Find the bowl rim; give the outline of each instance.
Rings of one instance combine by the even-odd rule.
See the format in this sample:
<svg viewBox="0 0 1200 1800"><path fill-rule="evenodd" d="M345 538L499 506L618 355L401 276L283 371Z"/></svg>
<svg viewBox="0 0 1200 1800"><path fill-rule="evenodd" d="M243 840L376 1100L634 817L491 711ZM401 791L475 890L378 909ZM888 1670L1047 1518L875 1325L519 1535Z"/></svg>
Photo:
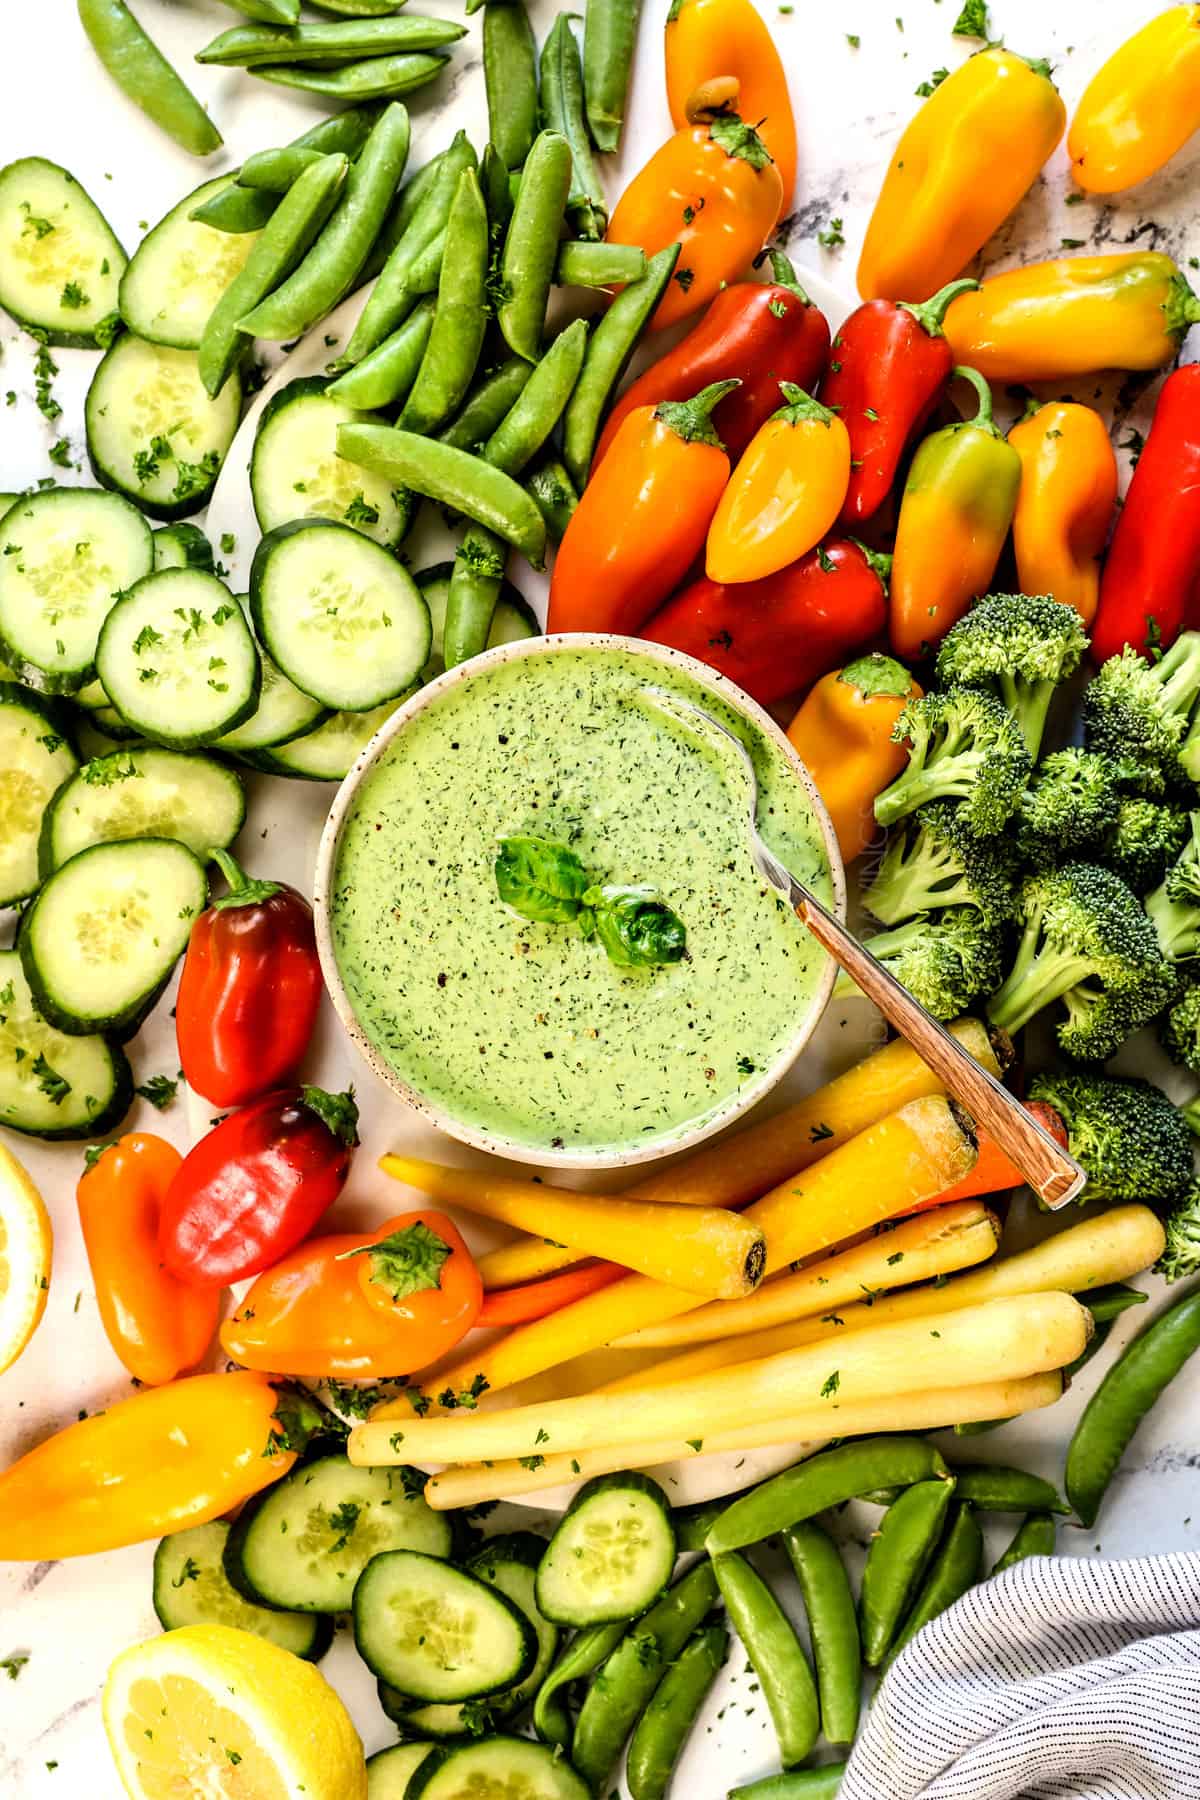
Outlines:
<svg viewBox="0 0 1200 1800"><path fill-rule="evenodd" d="M405 1081L380 1053L357 1018L347 994L334 951L330 902L336 860L346 819L364 778L412 721L457 686L515 660L582 650L616 651L676 668L744 717L781 751L802 785L822 836L831 878L832 910L843 923L847 913L845 866L832 822L812 775L777 722L729 678L684 652L632 637L600 633L550 633L497 646L447 670L403 701L363 748L335 795L322 832L314 870L313 901L317 947L326 989L341 1024L358 1054L390 1091L434 1126L477 1150L534 1166L591 1171L635 1166L688 1151L741 1118L783 1078L810 1041L829 1003L836 975L835 963L827 956L811 1004L786 1045L754 1082L739 1090L707 1118L670 1139L635 1147L575 1150L534 1146L466 1123Z"/></svg>

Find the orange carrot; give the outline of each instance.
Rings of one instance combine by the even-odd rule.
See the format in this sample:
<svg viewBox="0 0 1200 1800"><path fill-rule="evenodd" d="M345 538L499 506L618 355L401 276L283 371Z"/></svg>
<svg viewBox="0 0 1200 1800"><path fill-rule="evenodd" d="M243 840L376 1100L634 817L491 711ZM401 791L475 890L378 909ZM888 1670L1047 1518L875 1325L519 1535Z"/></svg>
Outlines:
<svg viewBox="0 0 1200 1800"><path fill-rule="evenodd" d="M1025 1178L1008 1157L988 1135L981 1131L978 1136L978 1158L970 1172L940 1194L926 1199L903 1215L907 1217L951 1202L994 1194L1023 1185ZM1025 1108L1062 1148L1069 1148L1066 1126L1058 1112L1043 1101L1025 1102Z"/></svg>
<svg viewBox="0 0 1200 1800"><path fill-rule="evenodd" d="M476 1324L481 1327L496 1327L522 1324L543 1318L576 1300L611 1285L629 1272L623 1265L609 1262L594 1262L567 1271L560 1275L511 1288L487 1292Z"/></svg>

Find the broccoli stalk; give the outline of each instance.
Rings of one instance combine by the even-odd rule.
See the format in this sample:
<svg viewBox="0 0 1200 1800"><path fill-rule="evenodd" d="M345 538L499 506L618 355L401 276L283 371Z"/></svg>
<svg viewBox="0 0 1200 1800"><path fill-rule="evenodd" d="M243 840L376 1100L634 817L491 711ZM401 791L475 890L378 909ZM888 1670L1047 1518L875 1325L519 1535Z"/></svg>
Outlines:
<svg viewBox="0 0 1200 1800"><path fill-rule="evenodd" d="M1001 935L972 907L956 907L939 914L921 916L864 941L864 945L929 1012L939 1019L952 1019L995 982L1001 967ZM834 989L835 997L847 997L859 992L849 975L842 975Z"/></svg>
<svg viewBox="0 0 1200 1800"><path fill-rule="evenodd" d="M1192 718L1200 692L1200 632L1187 632L1154 664L1127 647L1119 656L1109 658L1085 690L1083 710L1086 746L1111 759L1122 783L1152 798L1162 794L1167 780L1193 779L1200 770L1200 726Z"/></svg>
<svg viewBox="0 0 1200 1800"><path fill-rule="evenodd" d="M1180 855L1163 880L1145 899L1145 910L1153 925L1164 956L1171 962L1185 961L1200 955L1200 811L1190 814L1190 835Z"/></svg>
<svg viewBox="0 0 1200 1800"><path fill-rule="evenodd" d="M910 742L909 763L893 783L876 798L875 816L882 825L890 825L935 800L961 800L961 825L975 837L991 836L1001 832L1018 805L1032 763L1019 726L994 697L964 688L953 693L933 693L908 702L898 717L892 730L892 742Z"/></svg>
<svg viewBox="0 0 1200 1800"><path fill-rule="evenodd" d="M1022 797L1017 816L1017 844L1022 855L1037 866L1060 862L1099 843L1117 821L1119 801L1115 775L1106 759L1073 746L1045 757L1031 786Z"/></svg>
<svg viewBox="0 0 1200 1800"><path fill-rule="evenodd" d="M1059 1112L1067 1128L1069 1148L1089 1177L1080 1200L1172 1202L1185 1196L1194 1178L1191 1135L1185 1115L1161 1090L1142 1080L1114 1078L1084 1072L1039 1074L1030 1082L1030 1098L1048 1103Z"/></svg>
<svg viewBox="0 0 1200 1800"><path fill-rule="evenodd" d="M963 828L958 805L941 800L921 809L889 842L874 881L864 897L866 908L885 925L896 925L921 913L949 907L974 906L991 925L1012 918L1016 899L1015 858L1004 838L978 840Z"/></svg>
<svg viewBox="0 0 1200 1800"><path fill-rule="evenodd" d="M993 694L1018 721L1031 757L1037 759L1049 708L1056 689L1076 671L1089 642L1077 610L1047 595L997 594L982 597L945 637L937 655L936 670L939 685L952 689L967 687Z"/></svg>

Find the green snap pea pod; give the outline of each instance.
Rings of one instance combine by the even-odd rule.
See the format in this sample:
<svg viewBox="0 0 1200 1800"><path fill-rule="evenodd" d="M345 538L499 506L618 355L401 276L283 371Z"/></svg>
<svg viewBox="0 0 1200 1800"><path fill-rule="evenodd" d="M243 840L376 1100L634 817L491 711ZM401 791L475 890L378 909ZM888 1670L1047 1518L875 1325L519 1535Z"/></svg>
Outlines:
<svg viewBox="0 0 1200 1800"><path fill-rule="evenodd" d="M587 0L584 35L583 70L588 122L593 141L600 151L614 154L619 146L627 99L640 10L640 0Z"/></svg>
<svg viewBox="0 0 1200 1800"><path fill-rule="evenodd" d="M321 152L301 146L290 146L254 153L241 168L237 176L238 185L275 194L282 194L290 188L300 173L320 158Z"/></svg>
<svg viewBox="0 0 1200 1800"><path fill-rule="evenodd" d="M320 0L321 10L339 15L351 17L373 17L387 15L396 11L404 4L406 0Z"/></svg>
<svg viewBox="0 0 1200 1800"><path fill-rule="evenodd" d="M801 1462L729 1504L709 1533L706 1548L714 1555L751 1544L882 1485L909 1485L950 1474L935 1446L917 1436L883 1436L850 1441Z"/></svg>
<svg viewBox="0 0 1200 1800"><path fill-rule="evenodd" d="M535 41L523 0L495 0L486 7L483 26L483 58L490 138L508 168L519 168L527 159L537 130L538 102Z"/></svg>
<svg viewBox="0 0 1200 1800"><path fill-rule="evenodd" d="M495 609L504 581L507 547L497 535L475 524L469 523L457 548L448 587L443 636L443 654L446 668L456 666L481 652L486 646Z"/></svg>
<svg viewBox="0 0 1200 1800"><path fill-rule="evenodd" d="M580 1630L548 1673L535 1698L532 1715L534 1729L541 1740L559 1747L569 1754L572 1735L570 1714L560 1695L571 1684L593 1673L617 1647L629 1628L624 1620L593 1625Z"/></svg>
<svg viewBox="0 0 1200 1800"><path fill-rule="evenodd" d="M240 320L287 276L303 256L331 210L350 165L344 154L331 154L306 170L292 187L258 237L244 265L224 293L207 322L198 353L199 373L209 395L216 397L238 359L246 341L240 329Z"/></svg>
<svg viewBox="0 0 1200 1800"><path fill-rule="evenodd" d="M676 1764L728 1652L729 1636L722 1625L711 1625L696 1632L663 1677L633 1733L627 1758L626 1780L633 1800L664 1800Z"/></svg>
<svg viewBox="0 0 1200 1800"><path fill-rule="evenodd" d="M434 317L434 301L427 297L422 299L401 326L369 355L334 381L326 391L330 396L358 409L378 410L401 401L411 388L425 351Z"/></svg>
<svg viewBox="0 0 1200 1800"><path fill-rule="evenodd" d="M1075 1296L1091 1313L1097 1324L1112 1322L1123 1312L1146 1302L1146 1293L1124 1284L1114 1284Z"/></svg>
<svg viewBox="0 0 1200 1800"><path fill-rule="evenodd" d="M493 245L498 246L511 218L514 202L514 195L510 180L510 173L495 145L487 143L480 164L480 184L484 195Z"/></svg>
<svg viewBox="0 0 1200 1800"><path fill-rule="evenodd" d="M441 442L392 427L354 423L338 427L338 454L434 501L472 518L521 551L536 569L544 565L546 530L540 513L526 491L510 477L478 458Z"/></svg>
<svg viewBox="0 0 1200 1800"><path fill-rule="evenodd" d="M863 1653L868 1666L877 1667L884 1660L936 1550L955 1488L954 1481L936 1479L907 1487L888 1510L870 1546L861 1584L860 1617Z"/></svg>
<svg viewBox="0 0 1200 1800"><path fill-rule="evenodd" d="M420 168L404 183L392 206L363 272L364 281L379 274L414 217L418 206L436 179L438 170L449 151L443 151ZM456 147L465 134L459 131L452 147Z"/></svg>
<svg viewBox="0 0 1200 1800"><path fill-rule="evenodd" d="M671 1517L676 1534L677 1550L679 1554L703 1550L709 1529L728 1503L724 1500L716 1500L673 1509ZM539 476L543 470L554 467L552 460L540 463L534 475Z"/></svg>
<svg viewBox="0 0 1200 1800"><path fill-rule="evenodd" d="M410 141L409 115L403 105L394 101L381 114L358 160L352 164L332 215L300 263L285 281L241 320L241 328L250 335L279 343L301 336L328 314L354 285L382 223L404 169Z"/></svg>
<svg viewBox="0 0 1200 1800"><path fill-rule="evenodd" d="M501 258L501 296L496 318L506 342L518 354L535 363L541 354L545 316L571 173L571 152L568 143L558 132L542 131L537 138L525 164Z"/></svg>
<svg viewBox="0 0 1200 1800"><path fill-rule="evenodd" d="M488 217L475 170L469 168L461 173L447 224L433 327L420 366L398 422L402 429L427 434L437 430L460 406L476 369L486 327L486 291L489 255Z"/></svg>
<svg viewBox="0 0 1200 1800"><path fill-rule="evenodd" d="M970 1504L963 1503L956 1506L952 1522L911 1611L893 1645L886 1666L892 1662L919 1631L962 1596L979 1581L982 1569L983 1537Z"/></svg>
<svg viewBox="0 0 1200 1800"><path fill-rule="evenodd" d="M836 1800L847 1764L839 1762L808 1770L770 1776L729 1792L728 1800Z"/></svg>
<svg viewBox="0 0 1200 1800"><path fill-rule="evenodd" d="M810 1755L819 1735L819 1705L813 1674L791 1624L766 1583L743 1557L733 1552L713 1559L717 1581L730 1619L758 1679L774 1724L783 1765L788 1768L802 1762Z"/></svg>
<svg viewBox="0 0 1200 1800"><path fill-rule="evenodd" d="M249 72L256 77L273 83L335 99L361 100L399 97L426 85L438 76L449 59L444 53L418 52L370 58L329 70L279 64L254 66Z"/></svg>
<svg viewBox="0 0 1200 1800"><path fill-rule="evenodd" d="M1032 1513L1022 1522L1006 1550L997 1561L992 1571L993 1576L1031 1556L1053 1556L1056 1546L1057 1523L1053 1515L1046 1513Z"/></svg>
<svg viewBox="0 0 1200 1800"><path fill-rule="evenodd" d="M460 450L477 452L489 439L516 402L532 374L531 366L519 357L510 357L477 381L458 414L438 434L439 441Z"/></svg>
<svg viewBox="0 0 1200 1800"><path fill-rule="evenodd" d="M808 1619L816 1669L822 1734L829 1743L839 1745L853 1743L860 1713L862 1662L858 1623L852 1591L841 1555L830 1536L814 1521L806 1521L783 1532L783 1542L799 1584Z"/></svg>
<svg viewBox="0 0 1200 1800"><path fill-rule="evenodd" d="M958 1499L968 1501L986 1512L1038 1512L1065 1513L1069 1510L1053 1484L1022 1470L996 1465L974 1465L954 1468L956 1492Z"/></svg>
<svg viewBox="0 0 1200 1800"><path fill-rule="evenodd" d="M856 1497L868 1503L886 1508L893 1505L905 1490L900 1485L872 1490Z"/></svg>
<svg viewBox="0 0 1200 1800"><path fill-rule="evenodd" d="M556 545L560 543L578 503L578 497L566 469L556 457L543 457L528 476L526 486L542 514L551 541ZM689 1536L696 1535L696 1542L679 1543L680 1549L696 1550L701 1548L712 1520L723 1507L722 1502L701 1518L698 1513L694 1525L689 1525Z"/></svg>
<svg viewBox="0 0 1200 1800"><path fill-rule="evenodd" d="M295 25L299 18L299 0L223 0L224 4L245 17L262 22L284 25Z"/></svg>
<svg viewBox="0 0 1200 1800"><path fill-rule="evenodd" d="M1086 1407L1068 1448L1065 1479L1067 1496L1083 1526L1093 1525L1105 1494L1127 1448L1143 1418L1200 1345L1200 1289L1184 1298L1151 1322L1112 1365Z"/></svg>
<svg viewBox="0 0 1200 1800"><path fill-rule="evenodd" d="M541 115L545 123L566 138L572 153L572 173L566 208L567 220L580 238L596 240L602 238L607 224L607 199L592 157L584 111L583 76L580 55L567 12L559 14L542 48L540 63Z"/></svg>
<svg viewBox="0 0 1200 1800"><path fill-rule="evenodd" d="M111 77L131 101L180 146L195 156L207 156L223 144L222 136L200 103L121 0L77 0L78 15L92 46Z"/></svg>
<svg viewBox="0 0 1200 1800"><path fill-rule="evenodd" d="M679 254L678 244L669 246L649 259L645 275L616 296L592 335L584 368L564 418L563 453L565 464L577 488L581 491L586 482L603 412L632 355L642 331L666 287Z"/></svg>
<svg viewBox="0 0 1200 1800"><path fill-rule="evenodd" d="M234 181L191 212L189 217L213 228L232 234L242 234L261 230L277 209L281 196L273 192L243 187Z"/></svg>
<svg viewBox="0 0 1200 1800"><path fill-rule="evenodd" d="M647 261L644 253L639 247L579 240L568 240L560 245L556 261L554 279L557 285L597 288L624 285L641 280L646 273Z"/></svg>
<svg viewBox="0 0 1200 1800"><path fill-rule="evenodd" d="M348 108L308 130L289 145L253 154L238 172L236 183L224 189L188 216L221 230L241 232L261 229L278 205L278 196L287 191L302 172L321 155L342 152L353 161L363 147L379 113L375 105Z"/></svg>
<svg viewBox="0 0 1200 1800"><path fill-rule="evenodd" d="M957 1424L953 1428L956 1436L974 1436L986 1434L1010 1422L1010 1419L1001 1418L992 1420L966 1422ZM1089 1350L1093 1347L1089 1343Z"/></svg>
<svg viewBox="0 0 1200 1800"><path fill-rule="evenodd" d="M292 30L273 29L270 25L235 27L222 33L197 53L196 60L203 64L246 67L274 63L318 63L323 67L386 54L438 49L463 37L466 28L456 23L427 16L404 14L385 18L303 24Z"/></svg>
<svg viewBox="0 0 1200 1800"><path fill-rule="evenodd" d="M653 1695L664 1672L680 1654L685 1643L719 1598L713 1564L705 1560L689 1571L638 1621L631 1625L592 1681L576 1722L571 1758L574 1768L597 1796L603 1792L628 1736Z"/></svg>
<svg viewBox="0 0 1200 1800"><path fill-rule="evenodd" d="M424 184L400 238L386 261L341 360L345 366L359 361L401 323L421 291L414 286L417 264L425 261L443 236L461 173L476 166L475 152L461 132L439 160L434 175Z"/></svg>

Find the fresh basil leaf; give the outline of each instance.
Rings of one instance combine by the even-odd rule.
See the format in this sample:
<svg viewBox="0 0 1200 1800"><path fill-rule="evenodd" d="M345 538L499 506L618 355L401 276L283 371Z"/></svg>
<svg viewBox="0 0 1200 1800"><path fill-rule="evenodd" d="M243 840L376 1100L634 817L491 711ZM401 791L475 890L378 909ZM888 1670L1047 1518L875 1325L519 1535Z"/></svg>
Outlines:
<svg viewBox="0 0 1200 1800"><path fill-rule="evenodd" d="M594 910L595 931L610 960L619 966L653 966L680 961L686 953L686 929L682 921L659 897L653 887L608 885L587 890L584 903Z"/></svg>
<svg viewBox="0 0 1200 1800"><path fill-rule="evenodd" d="M527 919L551 923L570 923L578 917L583 895L589 884L588 872L574 851L556 842L528 836L513 836L502 839L495 865L495 877L501 900Z"/></svg>

